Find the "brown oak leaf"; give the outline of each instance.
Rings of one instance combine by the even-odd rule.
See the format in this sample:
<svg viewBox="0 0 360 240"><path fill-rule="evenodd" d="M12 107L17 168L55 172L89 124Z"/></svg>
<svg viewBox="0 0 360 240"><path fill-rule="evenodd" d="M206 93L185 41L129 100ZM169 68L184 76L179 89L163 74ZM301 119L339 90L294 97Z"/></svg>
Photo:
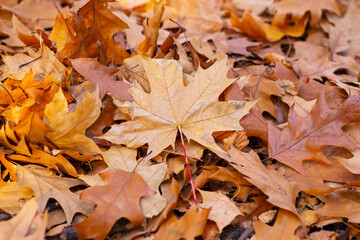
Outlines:
<svg viewBox="0 0 360 240"><path fill-rule="evenodd" d="M115 222L122 217L129 219L134 226L138 226L142 224L143 220L143 214L140 205L140 198L144 196L148 196L155 193L145 182L137 172L131 172L131 173L116 169L113 169L99 174L106 184L102 186L94 186L87 189L82 192L81 197L86 199L90 199L96 202L97 206L94 212L86 219L80 223L76 224L78 232L79 239L87 239L89 238L104 239L110 231Z"/></svg>
<svg viewBox="0 0 360 240"><path fill-rule="evenodd" d="M273 124L269 124L268 128L269 150L269 157L273 158L293 168L304 175L302 163L305 160L312 160L319 161L330 164L331 162L327 159L321 149L326 146L334 146L343 147L351 149L359 148L358 144L341 129L349 123L355 122L360 120L360 95L348 98L338 109L329 109L326 102L324 91L321 91L316 103L309 114L304 117L298 116L293 108L291 108L288 117L290 125L282 131L278 130Z"/></svg>

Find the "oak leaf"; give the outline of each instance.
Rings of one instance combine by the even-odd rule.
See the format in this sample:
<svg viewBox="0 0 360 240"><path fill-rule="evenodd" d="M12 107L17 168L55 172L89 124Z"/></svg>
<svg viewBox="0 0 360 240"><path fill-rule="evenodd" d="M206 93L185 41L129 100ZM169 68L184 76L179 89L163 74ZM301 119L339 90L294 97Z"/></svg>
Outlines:
<svg viewBox="0 0 360 240"><path fill-rule="evenodd" d="M216 223L218 228L221 233L223 228L230 224L234 220L237 215L243 215L235 204L235 203L228 199L225 195L220 192L212 192L199 190L203 198L203 203L200 205L205 208L210 208L210 212L208 218Z"/></svg>
<svg viewBox="0 0 360 240"><path fill-rule="evenodd" d="M311 24L312 26L316 25L321 18L323 10L327 10L336 14L340 15L339 8L335 0L327 0L305 1L297 0L285 0L287 1L276 2L273 6L270 11L275 14L273 19L273 23L278 26L281 26L287 23L288 19L295 23L301 21L306 13L307 12L311 12ZM289 14L292 18L287 18Z"/></svg>
<svg viewBox="0 0 360 240"><path fill-rule="evenodd" d="M329 34L329 46L334 53L345 52L350 55L354 55L359 56L360 44L358 37L360 30L359 25L352 23L359 21L360 19L358 12L360 11L360 5L358 1L351 0L348 6L346 14L342 17L337 16L333 15L327 15L328 19L334 25L328 25L327 27L323 27L325 31Z"/></svg>
<svg viewBox="0 0 360 240"><path fill-rule="evenodd" d="M249 153L245 153L240 151L233 147L227 152L231 155L230 156L233 161L232 166L247 177L245 179L253 184L269 196L268 201L274 205L292 212L298 215L295 205L295 201L298 195L299 190L296 183L288 181L276 171L266 169L260 160L257 154L253 150Z"/></svg>
<svg viewBox="0 0 360 240"><path fill-rule="evenodd" d="M0 182L0 209L1 209L11 214L13 214L18 213L21 209L19 205L19 200L22 199L30 199L34 194L32 190L28 187L24 187L18 188L16 182L2 182L4 181Z"/></svg>
<svg viewBox="0 0 360 240"><path fill-rule="evenodd" d="M93 200L97 204L97 208L95 210L88 218L76 225L78 232L79 239L87 239L89 238L104 239L110 231L115 222L122 217L129 219L134 226L138 226L142 224L143 220L143 214L140 207L140 198L144 196L148 196L154 193L144 181L138 173L134 172L130 173L121 170L113 169L99 174L105 182L105 185L101 186L94 186L87 189L82 192L81 197L84 198Z"/></svg>
<svg viewBox="0 0 360 240"><path fill-rule="evenodd" d="M298 217L290 212L286 211L287 210L280 209L277 216L274 226L270 226L264 223L259 221L255 221L254 224L255 231L257 239L267 240L278 239L283 239L296 240L301 239L297 236L295 236L295 230L302 225Z"/></svg>
<svg viewBox="0 0 360 240"><path fill-rule="evenodd" d="M18 187L25 186L29 187L33 190L35 194L35 198L38 204L38 211L41 212L44 210L49 199L52 198L59 202L60 205L64 211L66 216L67 223L71 223L73 217L75 213L80 212L86 215L90 213L93 207L93 205L90 201L86 200L81 200L78 194L74 193L69 190L72 187L85 184L81 180L75 179L56 176L53 172L44 168L35 165L23 166L25 167L17 166Z"/></svg>
<svg viewBox="0 0 360 240"><path fill-rule="evenodd" d="M294 25L282 26L278 26L269 24L264 22L258 17L253 15L247 10L242 16L241 20L233 13L231 13L231 22L233 26L239 29L248 36L253 38L258 41L265 42L271 41L275 41L279 40L286 35L296 37L300 37L304 33L306 25L306 21L303 20Z"/></svg>
<svg viewBox="0 0 360 240"><path fill-rule="evenodd" d="M162 239L173 240L177 240L181 238L186 239L195 239L195 237L200 236L203 232L209 215L210 209L205 209L199 210L195 207L191 207L180 219L177 219L173 212L167 219L160 227L158 231L155 236L156 240Z"/></svg>
<svg viewBox="0 0 360 240"><path fill-rule="evenodd" d="M360 223L360 196L359 192L354 191L344 188L345 189L340 189L328 194L319 197L319 199L325 203L325 205L314 212L320 216L335 217L343 217L348 218L350 222L356 223Z"/></svg>
<svg viewBox="0 0 360 240"><path fill-rule="evenodd" d="M303 160L314 160L326 163L331 163L322 152L322 148L329 145L334 146L343 147L351 149L359 148L358 144L341 129L346 125L360 120L360 107L359 109L360 95L348 98L338 109L329 109L326 102L324 91L321 91L317 101L309 114L305 117L298 116L293 108L291 108L288 117L290 125L282 131L278 130L273 124L269 124L268 128L269 144L269 157L273 158L293 168L303 174L304 172L302 164Z"/></svg>
<svg viewBox="0 0 360 240"><path fill-rule="evenodd" d="M41 225L36 232L30 235L26 235L30 232L30 227L32 223L34 217L38 209L38 206L34 198L25 203L25 204L20 212L16 216L11 219L7 221L2 221L0 224L0 239L16 240L20 239L31 240L37 240L44 239L45 235L47 219L47 213L45 213L44 218Z"/></svg>
<svg viewBox="0 0 360 240"><path fill-rule="evenodd" d="M218 96L235 80L226 78L226 59L216 63L206 70L200 69L195 73L194 80L186 86L184 86L181 66L176 61L170 60L147 60L143 59L143 64L150 84L151 90L149 94L134 87L129 90L135 99L134 103L126 102L117 106L129 109L133 120L117 125L112 125L112 128L101 137L113 143L124 144L131 148L137 148L147 143L149 146L148 152L152 154L148 155L148 159L158 154L170 145L174 146L178 130L181 129L182 133L187 137L188 141L193 140L208 148L223 152L223 151L216 143L211 134L215 131L242 130L242 128L239 124L239 120L245 115L256 102L218 102Z"/></svg>
<svg viewBox="0 0 360 240"><path fill-rule="evenodd" d="M46 105L44 113L45 118L44 121L47 126L51 128L51 131L46 134L48 140L59 148L67 149L77 151L83 154L89 154L100 153L101 151L97 145L89 138L85 136L85 130L93 124L100 114L100 108L101 102L98 96L98 89L92 93L87 92L78 107L72 112L68 113L68 106L67 101L61 89L60 88L50 103Z"/></svg>

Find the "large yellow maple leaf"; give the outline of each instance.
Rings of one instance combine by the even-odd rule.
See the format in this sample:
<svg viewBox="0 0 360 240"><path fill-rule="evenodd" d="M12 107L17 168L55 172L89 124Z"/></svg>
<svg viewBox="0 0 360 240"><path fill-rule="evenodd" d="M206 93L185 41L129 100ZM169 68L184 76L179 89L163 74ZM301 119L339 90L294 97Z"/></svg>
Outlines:
<svg viewBox="0 0 360 240"><path fill-rule="evenodd" d="M155 156L160 153L170 145L174 146L178 130L181 130L183 134L187 137L188 141L193 140L208 148L223 152L223 151L216 143L212 135L213 131L243 130L238 121L246 114L256 101L250 102L242 102L238 101L226 102L218 102L218 96L236 79L228 79L227 74L226 59L216 63L208 69L204 70L200 68L195 74L193 80L187 85L184 84L182 68L178 62L173 60L157 59L142 59L142 63L152 91L149 93L134 87L128 90L134 98L134 102L122 102L115 100L117 106L128 111L132 120L116 125L112 125L111 129L101 137L116 144L125 144L131 148L135 148L148 144L149 148L147 153L151 153L148 158Z"/></svg>

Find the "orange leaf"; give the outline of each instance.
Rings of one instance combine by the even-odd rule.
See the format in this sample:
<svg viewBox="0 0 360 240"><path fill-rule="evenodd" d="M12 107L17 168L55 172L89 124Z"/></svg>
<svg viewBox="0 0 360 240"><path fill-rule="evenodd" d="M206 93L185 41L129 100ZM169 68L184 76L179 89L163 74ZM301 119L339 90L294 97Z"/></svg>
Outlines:
<svg viewBox="0 0 360 240"><path fill-rule="evenodd" d="M257 220L254 223L255 231L257 239L266 240L280 239L295 240L299 240L299 237L295 236L295 230L302 225L298 217L292 213L282 209L280 209L277 216L274 226L270 226Z"/></svg>
<svg viewBox="0 0 360 240"><path fill-rule="evenodd" d="M155 236L155 240L165 239L170 240L177 240L181 238L186 239L195 239L195 237L202 235L206 225L208 216L211 209L204 209L200 210L195 207L191 207L185 214L184 216L179 219L172 213L164 223L160 226L159 230Z"/></svg>

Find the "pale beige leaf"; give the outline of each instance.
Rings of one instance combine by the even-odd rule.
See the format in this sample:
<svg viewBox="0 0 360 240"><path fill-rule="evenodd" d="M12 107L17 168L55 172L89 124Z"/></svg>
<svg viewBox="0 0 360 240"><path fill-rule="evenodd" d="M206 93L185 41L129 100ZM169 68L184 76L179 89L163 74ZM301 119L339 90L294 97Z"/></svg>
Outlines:
<svg viewBox="0 0 360 240"><path fill-rule="evenodd" d="M215 63L206 70L200 69L195 73L193 81L184 87L182 68L177 61L161 59L141 59L150 84L151 92L147 93L139 89L133 87L129 91L133 96L136 101L120 103L118 107L129 109L132 120L118 125L114 125L102 138L117 144L125 144L131 148L135 148L148 144L149 146L148 152L151 152L147 159L155 156L161 152L170 145L174 147L177 134L179 127L188 140L193 140L208 148L216 150L220 152L224 152L216 143L212 135L213 131L243 130L238 121L243 117L256 102L241 102L237 101L227 102L219 102L217 97L236 79L228 79L227 74L226 59Z"/></svg>
<svg viewBox="0 0 360 240"><path fill-rule="evenodd" d="M39 206L37 211L41 212L44 210L49 199L52 198L58 201L60 205L63 209L66 215L67 222L70 224L75 213L80 212L86 215L90 213L94 206L92 202L88 200L80 199L79 195L70 191L69 188L79 185L83 185L82 181L77 179L61 177L57 176L51 171L41 167L34 165L29 165L24 167L18 166L17 167L18 186L28 186L33 190L35 194L35 198Z"/></svg>
<svg viewBox="0 0 360 240"><path fill-rule="evenodd" d="M24 78L25 74L32 70L35 76L36 75L40 74L53 77L56 81L61 82L61 75L65 72L66 68L56 57L54 53L47 46L43 45L37 53L30 51L31 56L20 53L13 55L15 56L8 55L4 55L3 58L4 63L8 66L8 70L6 74L10 77L18 80L22 80Z"/></svg>
<svg viewBox="0 0 360 240"><path fill-rule="evenodd" d="M223 228L230 224L234 220L237 215L243 215L235 204L223 194L220 192L212 192L199 190L203 198L203 203L200 205L205 208L210 208L210 212L208 218L216 223L218 228L221 233Z"/></svg>
<svg viewBox="0 0 360 240"><path fill-rule="evenodd" d="M15 240L23 239L26 235L38 208L38 206L35 199L33 198L26 203L22 209L16 216L9 220L8 221L0 222L0 239Z"/></svg>

